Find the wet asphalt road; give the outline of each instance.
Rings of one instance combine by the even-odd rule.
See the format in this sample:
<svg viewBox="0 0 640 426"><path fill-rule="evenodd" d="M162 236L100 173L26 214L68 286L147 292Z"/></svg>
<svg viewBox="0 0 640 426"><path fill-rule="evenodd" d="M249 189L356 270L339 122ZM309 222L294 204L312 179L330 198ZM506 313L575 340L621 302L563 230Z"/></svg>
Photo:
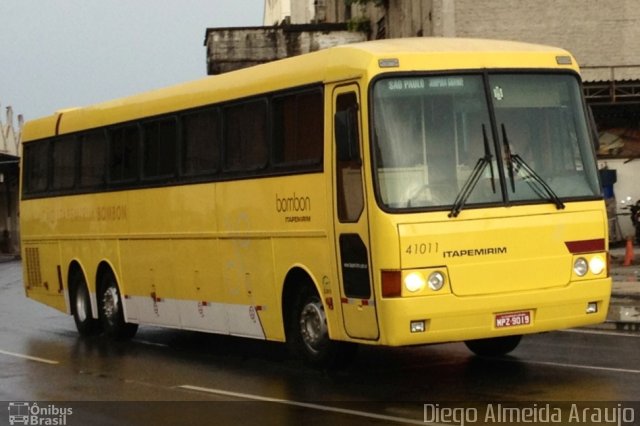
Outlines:
<svg viewBox="0 0 640 426"><path fill-rule="evenodd" d="M474 357L462 343L398 349L391 348L361 347L354 363L342 371L317 371L289 358L282 344L142 326L133 341L114 343L99 337L86 339L78 337L72 318L24 297L20 262L0 263L0 402L0 425L9 424L10 401L39 401L40 406L73 407L73 413L63 419L66 425L161 424L346 424L453 424L452 419L430 417L425 423L424 403L436 407L522 402L524 406L544 407L548 402L610 401L616 407L623 400L633 411L635 424L640 422L640 334L581 329L526 337L510 357L495 359Z"/></svg>

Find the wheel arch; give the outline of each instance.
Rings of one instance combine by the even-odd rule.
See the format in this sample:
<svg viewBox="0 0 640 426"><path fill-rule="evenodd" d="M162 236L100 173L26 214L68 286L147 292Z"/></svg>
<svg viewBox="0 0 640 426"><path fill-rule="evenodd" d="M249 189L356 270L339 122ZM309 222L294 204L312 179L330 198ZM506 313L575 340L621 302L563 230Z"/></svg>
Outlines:
<svg viewBox="0 0 640 426"><path fill-rule="evenodd" d="M117 275L113 266L110 262L106 260L102 260L98 265L96 272L95 279L95 284L96 294L100 294L102 292L104 284L104 280L103 279L106 274L112 274L116 282L116 284L120 289L120 283Z"/></svg>
<svg viewBox="0 0 640 426"><path fill-rule="evenodd" d="M285 276L282 294L282 308L283 322L285 326L285 340L293 356L302 359L312 366L322 368L339 368L348 364L353 359L357 349L356 344L341 340L340 330L333 329L332 326L340 327L339 313L335 311L330 299L331 295L328 291L328 277L322 276L321 284L312 273L304 267L296 265L291 268ZM327 340L312 342L306 342L302 334L302 329L307 327L298 321L297 315L301 313L301 306L310 306L309 297L311 292L315 292L324 309L324 319L326 323Z"/></svg>
<svg viewBox="0 0 640 426"><path fill-rule="evenodd" d="M93 297L91 291L91 286L86 271L81 262L77 259L70 260L67 270L67 275L66 279L67 285L69 306L68 313L73 315L76 308L74 303L72 302L78 285L74 278L79 273L83 278L91 299L95 300L95 286L94 289ZM97 318L97 312L95 308L95 305L92 301L91 308L91 315L95 318Z"/></svg>
<svg viewBox="0 0 640 426"><path fill-rule="evenodd" d="M69 263L67 270L67 285L70 292L76 284L73 280L74 274L82 274L87 281L87 275L84 268L81 264L79 260L73 258Z"/></svg>
<svg viewBox="0 0 640 426"><path fill-rule="evenodd" d="M306 268L300 265L295 265L290 268L284 279L283 288L281 296L281 312L285 329L285 339L286 337L286 325L294 305L298 293L305 287L312 289L316 292L322 303L327 311L326 301L323 295L322 289L317 280L313 278L313 274ZM331 319L327 315L327 325L331 331Z"/></svg>

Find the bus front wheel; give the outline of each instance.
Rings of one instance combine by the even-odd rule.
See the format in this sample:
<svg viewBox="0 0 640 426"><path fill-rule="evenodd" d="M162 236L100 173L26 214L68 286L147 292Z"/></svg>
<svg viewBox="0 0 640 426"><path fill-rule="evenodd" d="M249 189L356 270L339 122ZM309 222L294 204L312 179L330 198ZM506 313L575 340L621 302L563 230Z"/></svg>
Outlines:
<svg viewBox="0 0 640 426"><path fill-rule="evenodd" d="M100 324L99 320L93 318L91 307L91 301L86 281L82 272L75 272L71 279L71 306L75 324L78 331L82 336L90 336L98 334L101 330Z"/></svg>
<svg viewBox="0 0 640 426"><path fill-rule="evenodd" d="M464 341L467 348L477 355L482 356L500 356L508 354L516 348L520 342L522 335L516 335L512 336L507 336L474 340Z"/></svg>
<svg viewBox="0 0 640 426"><path fill-rule="evenodd" d="M326 316L323 305L316 291L309 287L305 287L298 295L290 312L287 325L287 342L294 355L301 358L314 367L326 367L333 368L345 365L355 356L356 345L351 343L332 341L329 336Z"/></svg>
<svg viewBox="0 0 640 426"><path fill-rule="evenodd" d="M99 315L105 334L109 337L115 340L124 340L132 338L138 330L138 324L128 323L125 321L121 295L115 278L111 272L104 274L101 287L101 291L98 296L99 304Z"/></svg>

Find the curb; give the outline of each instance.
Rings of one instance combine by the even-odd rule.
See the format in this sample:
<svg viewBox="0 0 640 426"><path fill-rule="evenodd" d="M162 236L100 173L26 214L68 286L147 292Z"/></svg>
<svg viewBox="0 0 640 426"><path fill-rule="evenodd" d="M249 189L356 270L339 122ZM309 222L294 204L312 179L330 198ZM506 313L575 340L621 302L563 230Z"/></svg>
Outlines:
<svg viewBox="0 0 640 426"><path fill-rule="evenodd" d="M625 292L613 293L612 292L608 314L605 322L615 324L617 329L629 329L637 331L640 331L640 293L630 293L626 291ZM636 283L638 286L640 289L640 283Z"/></svg>
<svg viewBox="0 0 640 426"><path fill-rule="evenodd" d="M17 255L4 254L0 254L0 263L4 263L21 260L21 256L16 254Z"/></svg>

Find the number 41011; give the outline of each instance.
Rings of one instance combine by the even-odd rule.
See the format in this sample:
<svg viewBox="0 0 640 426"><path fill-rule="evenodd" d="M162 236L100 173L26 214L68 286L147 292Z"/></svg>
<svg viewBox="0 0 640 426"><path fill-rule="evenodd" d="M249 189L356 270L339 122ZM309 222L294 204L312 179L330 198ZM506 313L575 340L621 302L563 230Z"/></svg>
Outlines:
<svg viewBox="0 0 640 426"><path fill-rule="evenodd" d="M405 253L411 255L420 255L434 253L438 253L438 243L413 243L415 244L410 244L405 248Z"/></svg>

